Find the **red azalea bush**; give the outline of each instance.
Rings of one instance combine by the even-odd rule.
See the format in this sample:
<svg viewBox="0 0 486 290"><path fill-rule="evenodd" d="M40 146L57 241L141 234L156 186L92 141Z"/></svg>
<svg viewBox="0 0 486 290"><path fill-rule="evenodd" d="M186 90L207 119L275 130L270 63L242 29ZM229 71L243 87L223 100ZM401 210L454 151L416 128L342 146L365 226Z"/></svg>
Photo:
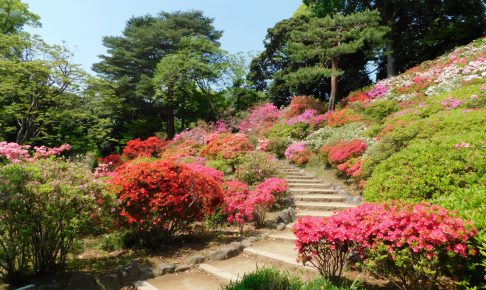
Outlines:
<svg viewBox="0 0 486 290"><path fill-rule="evenodd" d="M231 180L224 183L224 210L228 215L228 223L236 223L240 229L240 233L244 232L243 231L243 226L245 223L253 220L253 209L252 205L248 203L250 193L249 186L241 181L235 180Z"/></svg>
<svg viewBox="0 0 486 290"><path fill-rule="evenodd" d="M339 276L346 261L346 257L353 252L361 253L364 267L368 268L381 276L391 280L402 289L432 289L436 284L439 277L450 271L444 265L452 268L458 260L475 254L475 249L468 246L468 242L478 233L472 226L441 207L427 203L407 204L397 202L385 204L364 204L358 207L346 210L328 218L309 218L299 219L294 227L297 238L296 244L299 251L299 257L304 263L309 262L319 269L322 274L329 277Z"/></svg>
<svg viewBox="0 0 486 290"><path fill-rule="evenodd" d="M128 141L128 142L123 150L122 155L128 159L134 159L140 157L156 157L163 149L167 142L160 139L154 136L155 137L150 137L146 140L142 140L139 138L132 140Z"/></svg>
<svg viewBox="0 0 486 290"><path fill-rule="evenodd" d="M360 139L355 139L350 141L344 142L339 142L331 145L327 145L321 148L321 155L327 159L330 163L335 164L339 164L344 162L354 157L357 157L361 155L365 152L367 148L367 143Z"/></svg>
<svg viewBox="0 0 486 290"><path fill-rule="evenodd" d="M349 160L337 166L338 169L349 177L351 177L359 179L359 178L361 174L361 168L363 164L363 160L361 159L352 159L354 160Z"/></svg>
<svg viewBox="0 0 486 290"><path fill-rule="evenodd" d="M340 127L346 124L354 122L357 122L361 120L361 117L355 113L350 109L341 109L343 110L329 112L325 114L326 116L327 125L330 127Z"/></svg>
<svg viewBox="0 0 486 290"><path fill-rule="evenodd" d="M110 171L112 171L123 164L123 161L121 155L116 154L112 154L105 157L99 158L98 159L98 164L106 164L108 167Z"/></svg>
<svg viewBox="0 0 486 290"><path fill-rule="evenodd" d="M121 166L116 170L116 174L110 181L119 203L118 211L123 219L140 234L140 238L149 246L155 246L160 239L165 239L175 236L188 229L192 222L199 221L205 216L212 213L223 201L223 193L220 181L205 172L210 172L209 167L206 171L194 165L178 164L172 161L157 161L151 162L135 160Z"/></svg>
<svg viewBox="0 0 486 290"><path fill-rule="evenodd" d="M203 147L200 153L202 156L207 157L211 159L234 159L254 149L253 145L245 134L238 133L238 134L225 133L223 134L216 134L207 142L205 147Z"/></svg>

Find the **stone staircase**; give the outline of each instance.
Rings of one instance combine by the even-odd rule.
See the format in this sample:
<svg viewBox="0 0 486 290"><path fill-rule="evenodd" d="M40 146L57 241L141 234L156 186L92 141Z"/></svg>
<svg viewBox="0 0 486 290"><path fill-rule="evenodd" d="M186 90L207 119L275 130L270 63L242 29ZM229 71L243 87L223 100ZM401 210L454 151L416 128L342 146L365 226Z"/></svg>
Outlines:
<svg viewBox="0 0 486 290"><path fill-rule="evenodd" d="M221 283L238 280L245 274L266 266L273 267L291 272L298 270L302 272L304 278L318 278L318 272L314 269L297 262L297 254L294 243L296 238L291 230L292 224L288 224L284 230L271 232L265 239L256 242L244 249L242 254L227 260L219 261L209 261L199 265L199 268L187 272L162 276L148 281L148 286L138 288L145 289L220 289ZM296 217L311 216L326 217L333 214L337 211L356 206L349 201L354 200L340 187L328 183L315 177L292 165L281 162L280 167L289 185L289 194L296 212Z"/></svg>

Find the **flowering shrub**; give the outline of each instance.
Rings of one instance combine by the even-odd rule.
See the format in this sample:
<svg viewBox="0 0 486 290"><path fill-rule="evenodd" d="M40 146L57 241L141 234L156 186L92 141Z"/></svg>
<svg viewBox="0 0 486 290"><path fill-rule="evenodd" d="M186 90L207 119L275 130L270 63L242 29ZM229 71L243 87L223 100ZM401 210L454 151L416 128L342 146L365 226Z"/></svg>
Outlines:
<svg viewBox="0 0 486 290"><path fill-rule="evenodd" d="M218 134L213 136L212 140L208 141L205 147L203 147L200 153L202 156L213 159L235 159L249 151L252 151L254 148L253 144L251 144L247 136L241 133L237 134L226 133L224 134Z"/></svg>
<svg viewBox="0 0 486 290"><path fill-rule="evenodd" d="M147 139L142 141L140 138L128 141L128 142L123 151L122 155L129 159L134 159L140 157L154 157L158 155L163 149L167 142L160 139L156 137L150 137Z"/></svg>
<svg viewBox="0 0 486 290"><path fill-rule="evenodd" d="M286 150L285 153L285 157L293 162L298 165L302 165L308 162L310 157L312 153L306 146L305 142L295 142L289 146Z"/></svg>
<svg viewBox="0 0 486 290"><path fill-rule="evenodd" d="M448 98L441 102L441 105L447 110L451 110L462 105L463 103L463 101L458 99Z"/></svg>
<svg viewBox="0 0 486 290"><path fill-rule="evenodd" d="M276 162L275 157L267 153L255 151L251 154L248 154L242 157L238 166L235 173L235 177L239 180L243 181L250 185L254 185L263 181L267 178L276 176L280 173Z"/></svg>
<svg viewBox="0 0 486 290"><path fill-rule="evenodd" d="M372 99L367 93L361 92L357 92L350 95L341 101L342 104L347 106L348 105L354 103L364 103L368 102Z"/></svg>
<svg viewBox="0 0 486 290"><path fill-rule="evenodd" d="M0 144L0 157L4 156L3 157L10 161L14 163L18 163L24 161L31 162L38 159L47 158L54 155L59 155L62 153L71 149L71 146L68 144L64 144L59 147L52 148L44 146L34 146L34 154L32 157L29 151L32 147L31 145L20 145L16 143L2 141Z"/></svg>
<svg viewBox="0 0 486 290"><path fill-rule="evenodd" d="M23 160L27 160L31 157L28 150L32 147L29 145L20 145L16 143L11 143L3 141L1 142L0 143L0 155L14 163L17 163L22 161Z"/></svg>
<svg viewBox="0 0 486 290"><path fill-rule="evenodd" d="M353 177L356 178L360 177L361 173L361 167L363 164L363 160L359 159L352 159L354 160L349 160L337 166L337 169L344 173L345 174L349 177Z"/></svg>
<svg viewBox="0 0 486 290"><path fill-rule="evenodd" d="M188 229L192 222L202 220L204 216L212 213L216 207L222 203L223 195L219 175L210 169L204 169L197 165L178 164L172 161L161 160L152 162L143 161L129 162L118 168L114 177L110 180L113 190L117 197L119 205L118 212L131 228L137 230L143 242L150 246L156 246L159 240L173 237Z"/></svg>
<svg viewBox="0 0 486 290"><path fill-rule="evenodd" d="M267 131L279 118L281 113L277 107L272 104L268 103L259 106L251 110L248 116L243 120L242 120L238 126L238 129L243 133L262 133L262 131Z"/></svg>
<svg viewBox="0 0 486 290"><path fill-rule="evenodd" d="M240 229L240 233L244 232L243 231L243 226L245 223L253 220L253 213L254 209L251 203L248 202L250 194L250 191L248 185L240 181L236 180L231 180L224 183L224 210L228 215L228 223L236 223Z"/></svg>
<svg viewBox="0 0 486 290"><path fill-rule="evenodd" d="M225 122L221 120L214 123L207 123L203 121L198 122L197 126L191 129L187 129L178 134L174 135L173 141L177 143L183 143L184 141L191 140L203 145L206 143L206 138L208 134L213 133L225 133L231 131Z"/></svg>
<svg viewBox="0 0 486 290"><path fill-rule="evenodd" d="M24 283L29 274L44 274L51 271L55 271L65 266L67 256L72 249L73 242L81 231L94 227L92 214L96 212L96 201L102 197L102 184L94 181L90 168L81 164L57 160L44 159L26 163L10 164L0 167L0 280L9 283L15 284L20 282Z"/></svg>
<svg viewBox="0 0 486 290"><path fill-rule="evenodd" d="M367 94L371 99L381 98L387 94L390 90L388 86L383 82L378 82Z"/></svg>
<svg viewBox="0 0 486 290"><path fill-rule="evenodd" d="M316 152L320 150L323 146L343 141L350 141L356 139L360 139L364 140L365 132L367 128L364 124L360 123L350 123L341 127L333 128L327 126L320 129L316 131L311 134L305 139L306 145L311 149Z"/></svg>
<svg viewBox="0 0 486 290"><path fill-rule="evenodd" d="M325 121L326 117L326 115L322 114L321 115L317 115L317 110L311 109L305 110L302 114L291 118L287 120L286 124L289 125L293 125L299 123L304 123L315 126Z"/></svg>
<svg viewBox="0 0 486 290"><path fill-rule="evenodd" d="M453 265L454 259L475 254L475 250L468 247L468 241L477 234L476 230L462 220L441 207L425 203L414 204L392 203L388 204L365 204L355 208L346 210L328 218L309 218L299 219L294 227L297 238L296 243L301 261L309 262L319 269L322 274L329 277L340 276L347 257L350 253L356 251L362 254L363 265L378 274L391 280L402 289L430 289L434 287L439 277L447 272L443 265Z"/></svg>
<svg viewBox="0 0 486 290"><path fill-rule="evenodd" d="M325 114L326 118L327 124L330 127L340 127L346 124L354 122L357 122L361 120L360 116L355 113L350 109L344 109L342 110L329 112Z"/></svg>
<svg viewBox="0 0 486 290"><path fill-rule="evenodd" d="M320 101L317 99L311 97L305 96L296 96L292 97L291 102L286 112L285 113L285 117L288 119L295 117L302 114L307 110L312 109L316 110L320 113L324 108L325 110L325 105Z"/></svg>
<svg viewBox="0 0 486 290"><path fill-rule="evenodd" d="M268 178L261 183L257 185L254 191L258 194L264 195L269 194L273 196L276 202L281 204L285 197L285 193L286 193L288 189L288 185L285 179L284 179L273 177L269 178Z"/></svg>
<svg viewBox="0 0 486 290"><path fill-rule="evenodd" d="M190 139L180 141L173 141L168 144L158 156L162 159L171 159L175 160L183 158L191 157L192 156L196 156L198 149L200 145L197 141Z"/></svg>
<svg viewBox="0 0 486 290"><path fill-rule="evenodd" d="M332 145L328 145L324 146L321 150L321 154L326 157L329 162L333 164L339 164L344 162L350 159L350 158L359 156L363 154L367 148L367 143L360 139L356 139L351 141L345 142L340 142Z"/></svg>

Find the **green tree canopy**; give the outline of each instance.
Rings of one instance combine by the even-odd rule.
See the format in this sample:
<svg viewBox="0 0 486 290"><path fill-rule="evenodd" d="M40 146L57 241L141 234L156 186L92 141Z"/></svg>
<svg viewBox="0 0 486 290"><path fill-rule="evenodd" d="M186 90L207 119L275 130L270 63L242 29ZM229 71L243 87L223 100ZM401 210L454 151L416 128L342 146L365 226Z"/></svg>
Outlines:
<svg viewBox="0 0 486 290"><path fill-rule="evenodd" d="M139 17L134 17L129 20L121 36L108 36L103 39L103 43L107 49L107 54L100 56L102 61L93 66L93 70L109 81L113 82L116 86L116 95L125 102L122 114L117 131L126 133L117 136L122 139L131 139L135 137L147 137L158 131L162 130L170 110L166 110L163 102L158 102L155 97L155 89L152 81L158 64L164 57L177 52L186 46L181 40L191 37L204 37L217 46L222 33L214 28L212 18L207 17L200 11L166 13L162 12L155 16L148 15Z"/></svg>
<svg viewBox="0 0 486 290"><path fill-rule="evenodd" d="M36 14L33 13L28 10L28 4L24 3L19 0L0 0L0 34L13 34L18 33L22 30L25 25L40 26L40 17Z"/></svg>

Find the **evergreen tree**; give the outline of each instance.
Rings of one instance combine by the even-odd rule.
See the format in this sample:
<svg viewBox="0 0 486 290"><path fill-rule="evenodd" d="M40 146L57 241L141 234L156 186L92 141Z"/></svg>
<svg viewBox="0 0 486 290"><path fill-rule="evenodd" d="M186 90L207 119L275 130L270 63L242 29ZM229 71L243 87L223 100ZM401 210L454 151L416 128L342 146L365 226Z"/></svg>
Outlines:
<svg viewBox="0 0 486 290"><path fill-rule="evenodd" d="M288 50L292 60L296 62L301 62L306 59L319 59L320 61L315 65L303 67L294 72L289 74L287 78L289 82L300 83L316 76L331 77L331 91L329 99L329 111L334 110L338 90L337 77L343 73L339 66L339 60L342 56L354 53L362 49L367 45L373 45L382 43L385 35L388 31L387 28L379 25L380 17L378 11L366 11L349 15L336 14L332 16L327 16L323 18L311 18L309 22L302 26L291 34L291 38L288 44Z"/></svg>

